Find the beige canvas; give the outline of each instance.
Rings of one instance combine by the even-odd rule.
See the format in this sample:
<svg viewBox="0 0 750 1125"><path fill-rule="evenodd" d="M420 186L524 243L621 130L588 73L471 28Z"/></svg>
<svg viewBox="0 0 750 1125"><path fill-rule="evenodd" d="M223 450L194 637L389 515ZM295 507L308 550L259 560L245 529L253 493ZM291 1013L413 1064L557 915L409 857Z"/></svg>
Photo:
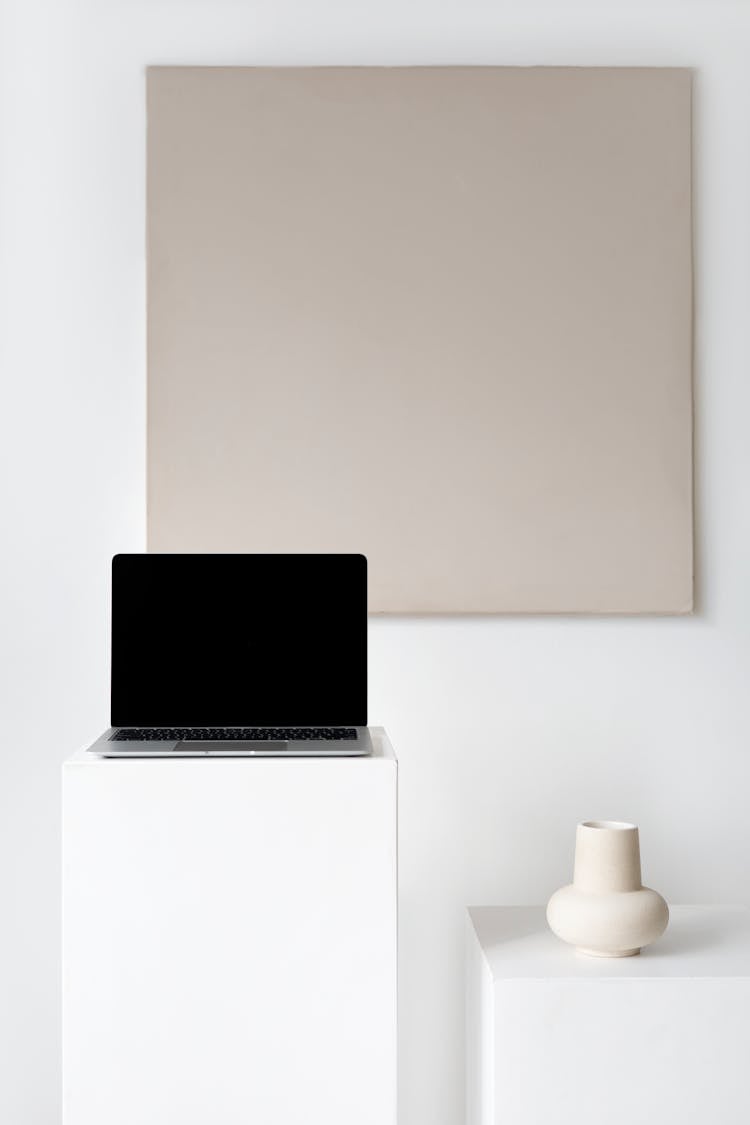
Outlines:
<svg viewBox="0 0 750 1125"><path fill-rule="evenodd" d="M153 551L358 551L369 556L370 609L377 613L688 612L692 605L690 72L678 69L480 68L158 68L148 71L148 546Z"/></svg>

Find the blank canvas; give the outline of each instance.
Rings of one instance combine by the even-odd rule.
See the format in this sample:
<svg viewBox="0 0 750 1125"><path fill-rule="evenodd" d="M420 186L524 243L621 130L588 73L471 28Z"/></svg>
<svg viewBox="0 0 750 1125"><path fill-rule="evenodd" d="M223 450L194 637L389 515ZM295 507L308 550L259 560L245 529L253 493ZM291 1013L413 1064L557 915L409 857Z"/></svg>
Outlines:
<svg viewBox="0 0 750 1125"><path fill-rule="evenodd" d="M148 71L148 545L156 551L357 551L368 555L372 613L681 613L692 609L691 206L691 72L681 69L442 67L408 68L156 68Z"/></svg>

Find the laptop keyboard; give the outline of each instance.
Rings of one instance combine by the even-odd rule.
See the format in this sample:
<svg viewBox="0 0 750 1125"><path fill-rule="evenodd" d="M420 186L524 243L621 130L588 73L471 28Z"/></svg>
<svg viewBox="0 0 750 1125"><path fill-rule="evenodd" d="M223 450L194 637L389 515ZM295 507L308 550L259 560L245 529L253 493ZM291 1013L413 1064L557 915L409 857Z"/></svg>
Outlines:
<svg viewBox="0 0 750 1125"><path fill-rule="evenodd" d="M159 727L157 728L121 728L116 731L111 740L118 741L276 741L307 740L344 741L357 740L357 730L353 727L298 727L294 728L264 727L242 728L238 727L186 728Z"/></svg>

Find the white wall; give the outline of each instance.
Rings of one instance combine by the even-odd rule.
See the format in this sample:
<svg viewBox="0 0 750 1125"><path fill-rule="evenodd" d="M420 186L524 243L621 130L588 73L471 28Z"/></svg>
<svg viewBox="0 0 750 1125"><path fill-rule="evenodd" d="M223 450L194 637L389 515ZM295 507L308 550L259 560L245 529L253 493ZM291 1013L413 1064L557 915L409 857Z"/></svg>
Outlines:
<svg viewBox="0 0 750 1125"><path fill-rule="evenodd" d="M574 823L589 815L634 819L642 826L645 877L674 901L750 901L749 735L750 539L748 412L750 408L750 118L750 9L718 0L637 6L605 0L586 8L567 3L389 0L331 3L324 0L0 0L0 280L2 395L0 442L7 495L2 508L0 706L0 1120L13 1125L46 1125L58 1121L59 763L107 722L107 573L111 554L144 547L144 64L149 63L509 63L690 65L696 67L698 614L687 620L478 619L374 622L371 634L371 719L388 727L401 759L401 925L402 1125L460 1125L462 1118L462 908L465 903L541 901L569 875Z"/></svg>

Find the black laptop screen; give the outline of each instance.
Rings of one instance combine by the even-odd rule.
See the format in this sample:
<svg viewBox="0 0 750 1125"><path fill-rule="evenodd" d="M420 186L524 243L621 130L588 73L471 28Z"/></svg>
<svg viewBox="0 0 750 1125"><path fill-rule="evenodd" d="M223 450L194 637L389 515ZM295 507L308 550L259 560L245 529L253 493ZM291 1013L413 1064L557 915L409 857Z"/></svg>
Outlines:
<svg viewBox="0 0 750 1125"><path fill-rule="evenodd" d="M117 555L113 561L112 666L112 726L362 726L366 724L367 637L366 560L362 555L143 555Z"/></svg>

